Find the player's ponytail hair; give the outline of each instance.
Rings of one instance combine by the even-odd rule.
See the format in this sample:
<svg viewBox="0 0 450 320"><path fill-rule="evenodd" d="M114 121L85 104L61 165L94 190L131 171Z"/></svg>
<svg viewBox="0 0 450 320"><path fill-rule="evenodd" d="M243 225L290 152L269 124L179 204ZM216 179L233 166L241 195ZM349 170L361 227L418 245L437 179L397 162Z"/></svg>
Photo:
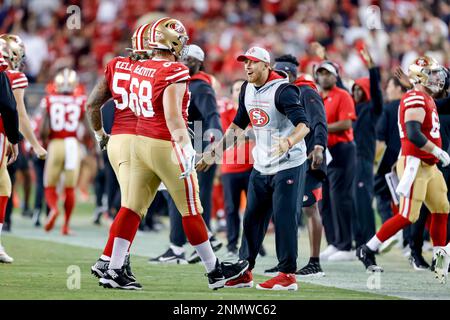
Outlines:
<svg viewBox="0 0 450 320"><path fill-rule="evenodd" d="M150 59L152 56L153 55L149 52L135 52L131 51L129 56L133 61L144 60Z"/></svg>

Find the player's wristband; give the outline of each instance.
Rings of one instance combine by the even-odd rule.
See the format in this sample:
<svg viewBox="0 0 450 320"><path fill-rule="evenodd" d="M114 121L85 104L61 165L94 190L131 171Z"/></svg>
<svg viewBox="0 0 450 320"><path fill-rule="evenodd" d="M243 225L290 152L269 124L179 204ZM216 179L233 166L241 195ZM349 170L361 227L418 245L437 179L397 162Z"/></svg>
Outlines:
<svg viewBox="0 0 450 320"><path fill-rule="evenodd" d="M102 141L105 136L107 136L107 134L103 128L102 129L95 131L95 137L98 142Z"/></svg>

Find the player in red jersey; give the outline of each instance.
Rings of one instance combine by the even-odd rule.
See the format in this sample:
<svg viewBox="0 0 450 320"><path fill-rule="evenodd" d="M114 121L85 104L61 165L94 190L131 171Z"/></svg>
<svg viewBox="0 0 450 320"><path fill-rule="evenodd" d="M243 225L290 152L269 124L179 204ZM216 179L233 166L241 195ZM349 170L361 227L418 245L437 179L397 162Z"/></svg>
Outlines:
<svg viewBox="0 0 450 320"><path fill-rule="evenodd" d="M100 80L89 97L87 106L90 122L102 150L107 148L108 157L119 183L121 194L121 207L127 202L130 164L130 148L132 139L136 134L137 117L135 113L137 96L130 92L131 73L137 66L137 61L142 61L149 58L150 54L144 45L149 41L145 31L149 28L150 24L143 24L137 28L132 37L131 55L127 57L118 56L114 58L106 65L104 77ZM116 229L120 219L118 214L110 229L110 234L102 255L91 268L91 272L98 278L102 278L108 269L112 253ZM104 131L100 108L111 98L114 99L115 104L114 119L111 136ZM124 265L128 277L132 282L128 285L135 287L135 278L131 271L129 254L127 254Z"/></svg>
<svg viewBox="0 0 450 320"><path fill-rule="evenodd" d="M201 215L202 209L198 194L198 185L195 169L195 151L192 146L187 128L187 110L189 99L189 93L186 82L190 79L188 68L177 61L183 53L188 38L184 26L177 20L169 18L162 18L153 23L150 27L141 30L147 40L144 46L153 51L153 58L140 63L133 69L129 87L130 93L128 102L132 104L138 117L136 136L132 139L131 150L131 159L128 196L124 205L119 211L115 220L117 224L111 231L114 235L113 248L108 270L100 282L106 288L140 289L141 285L127 277L124 263L128 250L134 238L141 220L150 205L161 182L163 182L183 217L183 228L190 243L194 246L205 265L208 275L209 287L215 289L223 287L226 281L239 276L248 268L248 263L244 261L234 264L220 264L212 249L208 238L206 226Z"/></svg>
<svg viewBox="0 0 450 320"><path fill-rule="evenodd" d="M7 254L4 248L1 244L1 234L4 222L7 203L11 193L11 181L7 170L7 166L15 161L18 155L19 130L18 113L16 108L16 104L8 78L4 71L8 68L8 64L3 58L2 52L6 42L0 38L0 89L1 93L0 98L0 263L11 263L15 260ZM8 162L8 153L11 155Z"/></svg>
<svg viewBox="0 0 450 320"><path fill-rule="evenodd" d="M27 141L29 141L38 157L42 159L45 159L47 152L40 144L35 136L25 107L24 98L25 90L28 86L28 81L26 75L20 71L25 55L25 48L22 41L18 36L9 34L2 34L0 38L4 40L6 44L3 48L3 56L8 63L8 68L6 72L12 88L17 105L17 109L19 114L19 125L20 131L24 136Z"/></svg>
<svg viewBox="0 0 450 320"><path fill-rule="evenodd" d="M440 160L443 166L450 165L450 157L441 147L440 125L435 103L432 96L440 92L445 84L445 73L440 65L432 58L424 56L418 58L409 68L409 78L414 84L414 88L406 93L401 99L398 122L401 141L401 154L397 162L396 168L400 181L396 191L400 196L400 206L399 213L384 223L376 235L364 245L360 246L357 250L357 256L363 263L368 271L383 271L376 263L374 254L379 248L381 244L399 231L417 220L419 216L421 207L424 203L431 213L430 235L433 242L435 253L446 244L448 215L450 207L447 197L447 186L442 174L436 165Z"/></svg>
<svg viewBox="0 0 450 320"><path fill-rule="evenodd" d="M58 195L56 189L62 175L64 174L65 199L64 204L65 218L62 230L62 235L70 235L69 223L71 215L75 205L75 187L78 180L80 165L80 147L77 138L77 131L81 121L84 117L85 110L86 96L73 94L78 82L76 72L67 68L65 68L56 75L54 80L56 93L45 96L41 102L41 106L44 120L41 126L41 135L44 141L48 141L48 158L46 161L44 171L44 178L45 198L50 208L50 212L48 220L45 226L45 231L50 231L54 226L55 221L59 214L58 203Z"/></svg>
<svg viewBox="0 0 450 320"><path fill-rule="evenodd" d="M19 119L19 129L27 141L29 141L38 157L45 160L47 152L39 143L34 133L28 116L26 110L24 102L24 90L28 85L28 81L25 75L19 71L23 61L25 54L24 46L22 40L17 36L8 34L4 34L0 36L1 45L0 45L2 60L0 63L2 69L6 69L5 73L9 81L9 85L12 90L16 106ZM2 152L2 159L0 159L0 232L4 221L7 203L12 191L11 180L8 174L5 166L1 166L3 157L6 153ZM0 138L3 137L3 141L0 141L0 149L6 152L6 141L5 136L1 134L5 127L13 125L4 123L0 117ZM13 158L17 157L16 140L13 147ZM9 256L8 262L13 262ZM7 93L2 91L2 95Z"/></svg>

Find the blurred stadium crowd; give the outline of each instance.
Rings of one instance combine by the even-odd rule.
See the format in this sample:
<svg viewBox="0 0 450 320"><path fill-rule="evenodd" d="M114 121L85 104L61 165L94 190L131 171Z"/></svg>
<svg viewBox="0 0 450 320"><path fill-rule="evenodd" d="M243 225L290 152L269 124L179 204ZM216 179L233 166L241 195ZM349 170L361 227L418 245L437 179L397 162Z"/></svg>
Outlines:
<svg viewBox="0 0 450 320"><path fill-rule="evenodd" d="M341 65L343 77L357 78L368 74L358 54L362 39L366 42L376 64L381 65L385 82L390 70L400 64L405 70L415 57L425 54L431 55L444 65L449 61L449 42L450 4L446 1L372 1L368 0L354 1L349 0L335 1L327 0L309 1L287 0L205 0L169 1L121 0L72 1L47 0L4 0L0 15L0 32L18 34L25 41L27 56L26 74L32 82L45 82L54 76L55 72L65 66L73 68L78 71L82 82L90 87L95 81L97 73L91 71L102 72L103 67L111 57L124 53L123 48L129 47L129 38L138 22L162 15L175 16L186 24L191 43L199 44L207 54L206 70L217 77L220 82L226 85L238 77L243 77L243 71L235 57L252 45L258 45L266 48L275 55L292 54L300 60L300 71L310 73L312 64L318 59L310 49L309 43L317 41L327 47L329 58ZM81 7L81 28L72 30L66 27L67 18L70 14L65 11L71 4Z"/></svg>

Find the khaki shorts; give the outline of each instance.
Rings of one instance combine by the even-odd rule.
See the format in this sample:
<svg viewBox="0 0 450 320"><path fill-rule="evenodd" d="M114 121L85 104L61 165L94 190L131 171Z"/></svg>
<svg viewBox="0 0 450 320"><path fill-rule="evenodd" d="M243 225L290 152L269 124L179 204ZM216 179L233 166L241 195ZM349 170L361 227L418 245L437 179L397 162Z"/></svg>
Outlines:
<svg viewBox="0 0 450 320"><path fill-rule="evenodd" d="M66 154L65 142L64 139L54 139L50 141L47 149L48 153L47 158L45 163L44 174L44 187L56 187L59 181L62 174L64 174L64 186L67 187L72 187L72 188L76 186L80 170L80 162L81 148L77 142L77 154L76 165L74 169L67 170L65 167L66 156L71 156Z"/></svg>
<svg viewBox="0 0 450 320"><path fill-rule="evenodd" d="M128 192L130 173L131 147L132 141L135 136L130 134L120 134L116 135L112 135L108 141L107 150L108 158L117 178L120 187L121 195L121 205L124 206L126 202L128 196Z"/></svg>
<svg viewBox="0 0 450 320"><path fill-rule="evenodd" d="M203 210L200 202L197 175L195 171L186 179L179 179L182 169L177 157L180 153L179 147L170 141L150 138L142 136L136 136L131 145L131 154L130 183L128 193L128 198L125 204L126 207L138 213L143 217L146 213L153 200L159 186L161 182L163 182L176 205L182 216L201 214Z"/></svg>
<svg viewBox="0 0 450 320"><path fill-rule="evenodd" d="M421 207L424 203L431 213L436 214L448 214L450 208L447 196L447 186L444 178L442 172L438 169L436 165L430 165L422 161L421 162L414 181L410 191L410 198L400 197L400 205L399 214L408 219L413 223L419 218ZM397 173L400 179L404 172L406 164L406 156L401 156L397 163Z"/></svg>
<svg viewBox="0 0 450 320"><path fill-rule="evenodd" d="M11 182L7 169L7 164L6 149L8 145L7 139L5 135L1 133L0 134L0 196L5 196L10 197L11 195Z"/></svg>

